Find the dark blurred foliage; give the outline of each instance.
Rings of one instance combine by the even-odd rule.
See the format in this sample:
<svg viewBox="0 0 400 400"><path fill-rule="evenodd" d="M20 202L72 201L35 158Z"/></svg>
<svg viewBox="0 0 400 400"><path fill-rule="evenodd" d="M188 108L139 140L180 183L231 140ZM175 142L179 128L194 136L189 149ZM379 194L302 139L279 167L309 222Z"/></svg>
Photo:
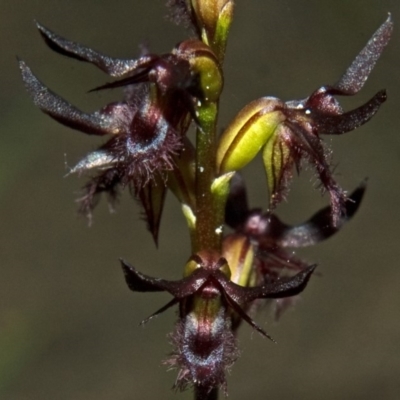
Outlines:
<svg viewBox="0 0 400 400"><path fill-rule="evenodd" d="M86 220L76 216L75 197L85 181L72 176L64 179L67 169L96 146L92 139L57 124L34 107L21 82L15 55L27 61L41 81L84 110L91 111L121 96L118 90L87 95L86 91L107 81L106 76L91 66L55 55L43 44L32 20L36 19L63 36L115 56L130 57L140 54L139 45L147 45L155 52L167 52L187 34L165 20L164 1L32 0L2 0L0 4L1 79L0 101L1 139L0 206L2 237L0 248L2 259L0 285L0 397L9 400L44 398L85 400L172 399L191 399L192 393L175 394L170 391L175 375L159 365L169 350L166 334L173 329L174 312L168 312L141 329L137 324L169 298L164 294L149 296L132 294L125 286L117 257L126 257L145 273L177 280L190 251L186 227L176 201L170 195L161 228L159 250L155 250L136 205L124 194L115 214L109 214L105 202L94 212L94 225L88 229ZM318 262L321 276L314 278L295 308L274 325L268 308L255 317L279 343L275 345L244 326L239 343L244 352L228 381L230 398L279 399L299 398L316 399L396 399L400 390L398 375L400 364L399 281L399 185L400 151L398 109L400 103L399 42L400 5L397 0L310 1L279 0L237 0L236 15L228 46L221 124L225 125L247 102L264 95L275 95L285 100L302 98L323 84L335 82L391 10L395 24L394 37L358 98L346 100L349 107L362 103L383 87L388 89L388 101L370 123L353 133L326 142L335 149L336 176L349 192L368 176L366 196L356 217L336 236L314 248L298 253L312 262ZM309 180L316 182L312 172L297 179L286 203L277 209L284 222L299 223L328 202L327 196L319 198L309 191ZM259 161L246 168L252 205L266 206L265 178Z"/></svg>

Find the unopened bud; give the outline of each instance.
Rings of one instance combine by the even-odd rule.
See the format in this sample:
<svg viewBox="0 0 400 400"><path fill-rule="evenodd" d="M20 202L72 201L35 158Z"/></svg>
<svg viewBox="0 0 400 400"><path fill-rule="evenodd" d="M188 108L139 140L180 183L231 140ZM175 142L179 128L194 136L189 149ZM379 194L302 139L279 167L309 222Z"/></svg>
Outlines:
<svg viewBox="0 0 400 400"><path fill-rule="evenodd" d="M191 2L194 13L195 13L198 26L203 41L212 48L217 55L220 62L222 62L224 56L229 29L232 21L233 15L234 4L233 0L192 0Z"/></svg>
<svg viewBox="0 0 400 400"><path fill-rule="evenodd" d="M271 97L265 97L252 102L242 109L224 132L221 138L217 152L217 167L220 173L225 173L229 171L236 171L241 169L247 165L257 154L260 150L268 141L271 137L279 124L283 122L286 118L281 110L283 103L278 99Z"/></svg>

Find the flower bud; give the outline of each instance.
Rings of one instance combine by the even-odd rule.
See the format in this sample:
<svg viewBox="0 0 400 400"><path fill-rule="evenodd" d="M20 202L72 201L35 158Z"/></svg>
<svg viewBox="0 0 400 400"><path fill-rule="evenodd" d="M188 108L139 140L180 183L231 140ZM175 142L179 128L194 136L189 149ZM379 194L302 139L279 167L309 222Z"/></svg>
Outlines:
<svg viewBox="0 0 400 400"><path fill-rule="evenodd" d="M203 41L213 49L217 55L219 60L222 61L224 56L229 29L232 21L234 4L233 0L191 0L192 8L196 16L196 21Z"/></svg>
<svg viewBox="0 0 400 400"><path fill-rule="evenodd" d="M266 144L273 134L278 125L284 121L286 117L281 110L283 103L278 99L270 97L264 97L250 103L240 111L224 132L220 141L217 152L217 168L220 173L225 173L229 171L236 171L244 167L255 157L262 147Z"/></svg>

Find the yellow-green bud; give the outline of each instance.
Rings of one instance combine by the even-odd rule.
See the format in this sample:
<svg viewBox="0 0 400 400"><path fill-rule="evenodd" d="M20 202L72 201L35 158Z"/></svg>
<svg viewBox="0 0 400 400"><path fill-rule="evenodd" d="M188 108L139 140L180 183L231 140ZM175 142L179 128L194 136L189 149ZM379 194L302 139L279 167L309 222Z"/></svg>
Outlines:
<svg viewBox="0 0 400 400"><path fill-rule="evenodd" d="M192 0L191 2L194 13L196 17L197 23L203 42L210 46L217 55L220 62L222 63L225 51L228 33L233 18L234 0Z"/></svg>
<svg viewBox="0 0 400 400"><path fill-rule="evenodd" d="M239 170L245 166L255 157L262 147L266 144L273 134L278 125L283 122L286 118L281 109L284 105L280 100L270 97L266 97L254 101L248 104L245 108L240 111L224 132L220 140L217 152L217 170L221 173Z"/></svg>

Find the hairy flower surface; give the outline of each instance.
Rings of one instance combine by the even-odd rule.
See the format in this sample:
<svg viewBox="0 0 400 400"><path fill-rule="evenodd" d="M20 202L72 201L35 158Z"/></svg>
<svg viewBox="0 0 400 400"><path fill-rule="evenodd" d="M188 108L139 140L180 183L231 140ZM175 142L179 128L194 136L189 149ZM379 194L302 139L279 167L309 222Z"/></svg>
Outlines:
<svg viewBox="0 0 400 400"><path fill-rule="evenodd" d="M294 166L299 172L303 158L307 160L315 169L322 186L330 195L333 224L338 224L346 210L346 194L334 179L330 166L330 156L321 139L321 135L337 135L354 130L372 118L386 99L386 92L383 90L379 92L369 101L360 107L345 113L334 95L349 96L356 94L363 86L384 48L389 41L393 27L390 15L385 23L378 29L341 78L335 85L321 87L304 100L284 102L276 98L266 97L253 101L241 110L224 132L221 138L217 156L217 161L220 173L242 169L261 149L267 177L270 196L270 209L274 208L285 196Z"/></svg>
<svg viewBox="0 0 400 400"><path fill-rule="evenodd" d="M80 211L90 216L102 193L107 194L112 205L115 201L120 187L129 186L132 193L143 205L148 226L156 242L166 191L167 172L174 169L185 146L190 147L184 138L191 121L197 121L197 107L204 102L212 101L222 90L222 79L217 60L208 47L198 40L187 40L178 45L172 52L163 55L145 54L138 58L130 60L111 58L85 46L65 39L37 23L40 34L51 49L63 55L82 61L91 63L113 77L123 77L119 80L101 86L93 90L101 90L121 87L125 88L123 101L112 103L93 113L82 112L54 93L40 82L24 62L20 60L20 67L25 85L37 106L44 112L62 124L90 135L110 136L109 140L97 150L90 153L71 169L70 173L92 172L94 177L84 186L84 193L80 199Z"/></svg>
<svg viewBox="0 0 400 400"><path fill-rule="evenodd" d="M295 273L306 270L309 264L294 255L291 249L312 246L329 238L336 233L355 215L362 201L366 187L364 182L348 196L345 213L335 226L331 219L332 210L330 206L321 209L305 222L292 226L283 222L274 214L270 212L265 213L260 209L249 209L244 182L239 174L231 181L231 188L226 207L226 223L236 232L224 238L224 255L227 259L231 268L232 276L237 276L232 280L242 285L253 285L274 282L282 277L291 276ZM275 317L278 319L284 309L295 301L295 298L275 299ZM236 262L232 258L232 253L240 253ZM244 260L251 252L251 261Z"/></svg>
<svg viewBox="0 0 400 400"><path fill-rule="evenodd" d="M230 279L230 268L225 258L219 258L218 254L195 254L189 261L187 268L192 271L188 276L178 281L169 281L162 279L150 277L141 273L132 266L121 260L127 284L132 291L139 292L145 292L166 291L173 295L173 300L168 303L151 316L141 323L144 323L175 304L179 303L179 318L175 331L171 336L175 350L172 356L167 361L168 365L179 368L176 386L182 389L189 385L195 383L209 390L221 386L225 387L225 371L230 368L237 357L236 343L232 331L232 321L233 315L238 316L243 319L264 336L271 337L247 315L243 308L256 299L271 299L284 298L296 295L302 291L306 286L315 266L311 266L301 271L293 277L278 279L273 282L251 287L238 285Z"/></svg>

